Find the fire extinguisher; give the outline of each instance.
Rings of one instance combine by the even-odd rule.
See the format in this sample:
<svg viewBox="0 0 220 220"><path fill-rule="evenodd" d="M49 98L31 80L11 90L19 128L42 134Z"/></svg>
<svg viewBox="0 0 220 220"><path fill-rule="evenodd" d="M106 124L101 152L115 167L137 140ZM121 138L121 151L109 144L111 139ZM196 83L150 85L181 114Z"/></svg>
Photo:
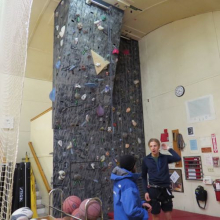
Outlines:
<svg viewBox="0 0 220 220"><path fill-rule="evenodd" d="M220 179L215 179L217 180L213 181L213 185L215 192L217 202L218 201L220 201Z"/></svg>

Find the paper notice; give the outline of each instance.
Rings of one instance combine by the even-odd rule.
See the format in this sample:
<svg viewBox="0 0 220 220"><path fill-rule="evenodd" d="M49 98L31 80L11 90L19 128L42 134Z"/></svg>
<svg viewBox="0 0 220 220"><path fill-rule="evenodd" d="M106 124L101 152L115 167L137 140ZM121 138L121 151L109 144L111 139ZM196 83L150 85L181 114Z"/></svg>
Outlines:
<svg viewBox="0 0 220 220"><path fill-rule="evenodd" d="M176 171L174 171L172 175L170 176L170 180L171 179L174 184L179 178L180 177Z"/></svg>
<svg viewBox="0 0 220 220"><path fill-rule="evenodd" d="M204 165L207 166L213 166L213 162L212 155L211 153L205 153L204 156Z"/></svg>

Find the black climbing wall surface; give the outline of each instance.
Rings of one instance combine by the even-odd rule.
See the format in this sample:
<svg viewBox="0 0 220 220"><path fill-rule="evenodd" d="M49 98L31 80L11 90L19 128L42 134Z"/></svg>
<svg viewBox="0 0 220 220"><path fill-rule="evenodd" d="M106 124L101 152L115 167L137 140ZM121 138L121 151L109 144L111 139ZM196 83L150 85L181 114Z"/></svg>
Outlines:
<svg viewBox="0 0 220 220"><path fill-rule="evenodd" d="M138 42L134 41L121 40L120 47L120 55L112 54L113 50L119 48L121 24L124 13L116 8L106 10L93 5L87 5L84 0L65 0L60 3L55 12L54 39L54 65L53 86L56 91L56 97L53 103L54 154L53 161L53 188L62 188L65 198L71 195L76 195L82 199L93 197L99 197L103 203L103 210L105 214L112 209L113 202L112 197L112 184L110 180L111 171L117 164L118 156L132 152L138 159L137 163L139 172L141 159L144 155L144 138L142 105ZM91 53L91 49L111 63L108 67L97 75L95 69L95 65ZM54 200L54 205L59 207L59 196L55 193ZM65 171L65 178L59 175L60 170Z"/></svg>
<svg viewBox="0 0 220 220"><path fill-rule="evenodd" d="M132 154L138 159L136 164L138 172L141 172L141 164L143 156L145 156L144 124L143 119L142 97L141 84L140 64L139 57L139 51L138 42L134 40L128 40L121 38L119 60L117 66L115 79L114 83L113 100L113 105L115 109L113 115L115 126L114 145L117 146L117 155Z"/></svg>

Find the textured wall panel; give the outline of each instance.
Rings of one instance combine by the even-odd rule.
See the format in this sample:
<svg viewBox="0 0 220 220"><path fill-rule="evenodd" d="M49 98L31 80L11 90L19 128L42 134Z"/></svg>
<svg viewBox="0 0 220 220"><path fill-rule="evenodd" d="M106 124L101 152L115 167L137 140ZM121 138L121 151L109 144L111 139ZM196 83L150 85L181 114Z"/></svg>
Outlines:
<svg viewBox="0 0 220 220"><path fill-rule="evenodd" d="M112 50L119 48L121 24L123 16L123 12L115 8L108 11L93 5L86 5L84 1L71 0L61 2L55 12L54 51L54 75L53 84L56 91L56 97L53 107L54 149L54 173L53 188L61 188L64 192L65 198L73 194L78 196L82 199L93 197L99 197L103 202L103 209L105 214L112 209L113 202L112 197L112 184L110 180L111 171L117 164L119 156L124 154L131 153L135 155L139 159L137 163L139 171L141 160L144 154L144 141L142 105L139 62L138 45L137 41L130 41L122 40L120 47L120 55L112 54ZM97 76L90 50L94 51L110 62L110 65ZM100 20L106 16L106 21L100 21L105 30L100 31L94 21ZM97 109L100 104L104 110L104 115L101 117L97 115ZM59 171L64 170L66 174L63 180L59 180ZM54 205L58 207L59 201L57 193L54 198ZM59 33L65 24L65 32L62 38ZM81 22L83 27L80 31L76 26ZM135 120L138 126L133 126L131 120ZM86 99L82 101L81 96L86 94ZM126 110L129 106L131 111L127 113ZM76 84L80 84L81 88L76 88ZM129 148L125 148L125 144L129 144ZM134 80L139 80L136 86ZM78 38L78 42L76 45L76 38ZM124 133L128 134L126 139ZM91 88L92 84L96 88ZM128 55L126 51L130 51ZM63 43L61 47L61 40Z"/></svg>

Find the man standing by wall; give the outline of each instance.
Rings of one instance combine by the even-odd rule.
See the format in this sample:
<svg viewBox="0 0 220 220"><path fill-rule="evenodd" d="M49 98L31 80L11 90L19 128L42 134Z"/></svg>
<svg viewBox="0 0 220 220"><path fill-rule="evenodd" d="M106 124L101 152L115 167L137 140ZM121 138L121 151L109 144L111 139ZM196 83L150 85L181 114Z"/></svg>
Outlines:
<svg viewBox="0 0 220 220"><path fill-rule="evenodd" d="M146 201L149 201L152 206L152 210L151 212L153 216L153 220L159 220L159 217L161 209L164 211L166 220L171 220L172 218L171 214L173 207L172 198L173 198L172 194L170 190L170 181L168 164L170 163L177 162L181 160L180 156L172 149L169 149L169 152L173 155L164 155L159 152L160 147L160 143L158 139L153 138L149 140L148 145L150 149L151 153L143 159L142 168L142 173L143 185L145 192L145 197ZM168 151L168 146L165 144L162 145L163 149ZM147 173L149 177L149 183L148 185Z"/></svg>

